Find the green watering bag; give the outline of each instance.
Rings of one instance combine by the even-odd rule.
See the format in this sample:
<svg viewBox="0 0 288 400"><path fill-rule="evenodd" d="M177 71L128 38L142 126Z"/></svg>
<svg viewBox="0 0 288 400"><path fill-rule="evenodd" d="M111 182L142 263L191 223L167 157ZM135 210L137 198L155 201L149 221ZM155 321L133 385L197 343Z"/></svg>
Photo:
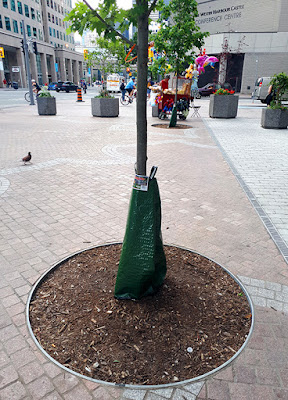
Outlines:
<svg viewBox="0 0 288 400"><path fill-rule="evenodd" d="M154 178L149 181L148 191L132 190L126 229L121 256L120 259L115 288L115 297L119 299L138 299L155 293L163 283L166 273L166 260L164 252L161 231L161 206L159 190L156 178Z"/></svg>

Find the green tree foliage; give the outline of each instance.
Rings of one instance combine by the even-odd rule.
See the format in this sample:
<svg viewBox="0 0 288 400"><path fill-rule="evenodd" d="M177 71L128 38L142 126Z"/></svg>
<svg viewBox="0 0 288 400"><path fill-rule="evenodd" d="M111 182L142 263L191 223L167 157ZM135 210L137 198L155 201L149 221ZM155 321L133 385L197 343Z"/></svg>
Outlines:
<svg viewBox="0 0 288 400"><path fill-rule="evenodd" d="M118 73L125 68L125 62L126 50L125 46L122 41L115 41L101 36L96 39L95 44L95 50L89 53L87 63L88 67L89 66L97 67L101 72L101 73L104 78L104 82L106 82L106 78L109 73Z"/></svg>
<svg viewBox="0 0 288 400"><path fill-rule="evenodd" d="M154 34L155 50L163 56L154 62L153 69L154 73L157 71L163 75L168 72L174 72L176 75L180 75L188 65L192 63L195 57L195 48L200 49L204 43L204 38L208 36L209 32L201 32L199 27L196 24L195 19L198 15L197 4L196 0L171 0L168 5L163 5L158 22L162 25L155 36ZM170 67L166 68L168 64Z"/></svg>

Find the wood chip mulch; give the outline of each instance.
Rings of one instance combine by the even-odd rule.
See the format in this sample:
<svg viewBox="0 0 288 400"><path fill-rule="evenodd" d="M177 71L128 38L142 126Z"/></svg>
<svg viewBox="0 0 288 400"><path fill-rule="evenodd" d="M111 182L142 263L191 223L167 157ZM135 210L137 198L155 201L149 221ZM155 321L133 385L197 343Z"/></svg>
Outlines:
<svg viewBox="0 0 288 400"><path fill-rule="evenodd" d="M202 375L221 365L235 354L245 341L251 325L251 312L247 299L236 282L220 266L204 257L192 252L171 246L165 246L167 262L167 273L163 286L156 295L136 301L115 299L113 295L121 248L120 244L94 248L81 253L64 262L61 266L49 273L44 282L39 285L30 303L30 321L33 332L43 349L58 362L79 373L100 380L124 384L153 385L173 383Z"/></svg>

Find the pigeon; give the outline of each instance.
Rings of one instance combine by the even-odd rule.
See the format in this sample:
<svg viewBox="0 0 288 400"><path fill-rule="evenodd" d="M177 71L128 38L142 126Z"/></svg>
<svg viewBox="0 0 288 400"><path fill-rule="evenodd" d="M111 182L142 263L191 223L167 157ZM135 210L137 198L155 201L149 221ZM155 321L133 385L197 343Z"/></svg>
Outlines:
<svg viewBox="0 0 288 400"><path fill-rule="evenodd" d="M28 152L28 155L22 158L22 161L24 162L24 166L28 161L29 163L32 157L31 152Z"/></svg>

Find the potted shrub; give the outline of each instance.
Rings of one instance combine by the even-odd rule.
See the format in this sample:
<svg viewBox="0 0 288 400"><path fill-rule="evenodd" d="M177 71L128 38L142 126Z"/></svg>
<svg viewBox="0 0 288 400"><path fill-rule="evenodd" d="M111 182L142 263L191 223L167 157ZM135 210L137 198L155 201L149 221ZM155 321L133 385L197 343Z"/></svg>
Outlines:
<svg viewBox="0 0 288 400"><path fill-rule="evenodd" d="M50 94L50 93L47 86L44 86L38 94L37 99L38 114L41 115L56 115L56 98Z"/></svg>
<svg viewBox="0 0 288 400"><path fill-rule="evenodd" d="M209 112L209 116L213 118L234 118L237 116L238 104L239 96L234 94L234 91L226 89L220 88L214 94L210 95Z"/></svg>
<svg viewBox="0 0 288 400"><path fill-rule="evenodd" d="M99 95L91 99L91 103L92 115L98 117L117 117L119 114L119 100L118 98L114 98L114 96L111 96L107 90L102 90Z"/></svg>
<svg viewBox="0 0 288 400"><path fill-rule="evenodd" d="M272 85L272 93L273 99L268 107L262 110L261 121L261 127L269 129L287 129L288 123L288 111L287 107L283 106L282 102L288 91L288 74L282 72L274 75L271 80L269 85Z"/></svg>

